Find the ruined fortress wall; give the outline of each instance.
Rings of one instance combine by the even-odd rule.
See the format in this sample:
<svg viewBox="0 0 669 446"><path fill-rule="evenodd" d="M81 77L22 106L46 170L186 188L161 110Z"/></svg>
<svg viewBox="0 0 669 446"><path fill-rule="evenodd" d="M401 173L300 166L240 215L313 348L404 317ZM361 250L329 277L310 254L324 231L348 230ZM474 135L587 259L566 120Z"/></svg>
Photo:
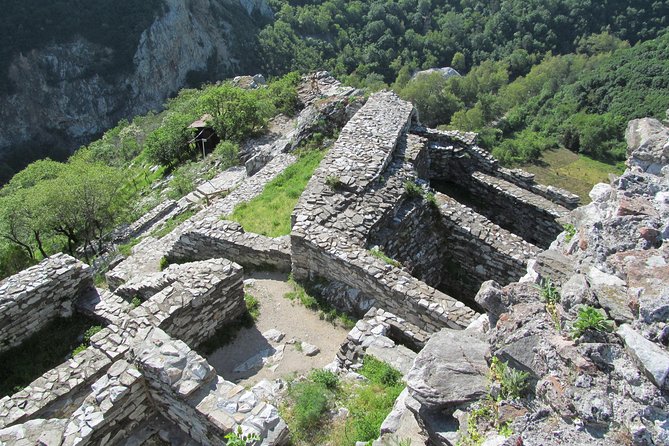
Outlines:
<svg viewBox="0 0 669 446"><path fill-rule="evenodd" d="M67 317L72 314L73 303L80 294L93 286L93 276L88 266L65 254L56 254L34 266L0 282L0 351L4 351L19 344L57 317Z"/></svg>
<svg viewBox="0 0 669 446"><path fill-rule="evenodd" d="M470 180L466 182L469 192L485 200L485 215L510 231L539 246L547 248L554 239L564 230L558 220L567 214L568 210L552 203L542 197L538 197L502 179L479 172L470 175Z"/></svg>
<svg viewBox="0 0 669 446"><path fill-rule="evenodd" d="M496 223L534 244L546 248L563 229L558 220L579 204L579 197L558 188L539 185L534 182L534 175L520 170L512 170L499 167L498 162L482 149L476 146L472 135L455 132L443 132L427 129L422 129L417 132L429 140L430 171L430 180L445 181L453 185L459 194L471 201L469 205Z"/></svg>
<svg viewBox="0 0 669 446"><path fill-rule="evenodd" d="M374 232L370 235L371 245L380 246L383 252L394 260L398 261L415 277L433 287L437 287L444 279L443 275L444 235L438 228L439 218L438 212L421 200L412 199L405 202L395 214L391 214L383 224L378 226L384 229Z"/></svg>
<svg viewBox="0 0 669 446"><path fill-rule="evenodd" d="M376 306L394 313L427 332L432 333L444 327L462 328L468 325L477 314L463 304L418 280L407 273L391 266L373 256L365 250L352 247L346 250L325 250L300 237L294 237L292 241L293 251L293 274L296 279L307 279L320 277L348 284L376 300Z"/></svg>
<svg viewBox="0 0 669 446"><path fill-rule="evenodd" d="M256 234L246 233L238 223L211 218L195 222L185 228L179 238L172 245L167 253L167 258L174 261L195 260L202 260L221 257L234 259L238 263L248 268L269 268L281 271L290 271L291 267L290 248L290 242L287 236L274 239Z"/></svg>
<svg viewBox="0 0 669 446"><path fill-rule="evenodd" d="M91 386L91 392L85 400L70 417L64 433L65 439L63 446L76 445L94 445L107 444L112 445L123 444L132 431L150 417L155 416L157 412L151 399L144 379L136 367L123 360L119 360L112 365L107 372Z"/></svg>
<svg viewBox="0 0 669 446"><path fill-rule="evenodd" d="M461 288L468 294L473 296L478 290L480 284L487 280L494 280L502 284L507 284L517 280L526 273L527 260L537 255L541 249L525 241L521 238L500 227L471 209L442 194L437 194L437 201L439 205L440 224L443 229L439 232L444 236L441 252L443 253L442 266L446 273L445 278L449 285ZM449 277L448 272L455 263L457 269L466 272L465 278Z"/></svg>
<svg viewBox="0 0 669 446"><path fill-rule="evenodd" d="M218 328L239 318L245 310L242 267L225 259L212 259L204 261L171 266L161 274L153 278L156 283L162 283L164 287L141 305L130 312L130 318L146 318L172 336L182 340L192 346L196 346L211 337Z"/></svg>
<svg viewBox="0 0 669 446"><path fill-rule="evenodd" d="M193 439L204 446L225 444L224 436L240 425L244 433L257 432L266 440L262 444L280 444L286 433L285 424L280 419L276 408L258 400L253 393L246 390L241 386L228 382L217 376L215 370L200 356L181 341L171 339L156 329L146 342L137 344L133 350L132 355L139 369L147 381L149 392L160 413L177 425Z"/></svg>
<svg viewBox="0 0 669 446"><path fill-rule="evenodd" d="M64 418L68 416L78 407L89 392L91 384L99 378L111 364L111 360L100 350L93 348L89 348L59 366L50 370L23 389L11 396L7 396L0 399L0 429L33 418Z"/></svg>

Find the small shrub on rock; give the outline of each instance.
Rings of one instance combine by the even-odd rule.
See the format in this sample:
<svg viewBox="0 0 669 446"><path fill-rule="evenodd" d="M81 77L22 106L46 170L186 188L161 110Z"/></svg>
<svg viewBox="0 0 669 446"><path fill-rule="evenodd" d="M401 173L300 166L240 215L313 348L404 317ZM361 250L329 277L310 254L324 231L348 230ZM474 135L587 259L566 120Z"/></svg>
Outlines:
<svg viewBox="0 0 669 446"><path fill-rule="evenodd" d="M613 328L613 323L609 320L596 308L587 305L579 309L577 318L572 325L572 335L573 339L579 339L587 330L591 330L603 332L610 332Z"/></svg>
<svg viewBox="0 0 669 446"><path fill-rule="evenodd" d="M326 178L325 183L330 189L335 190L341 188L342 184L343 184L338 176L334 175L328 175Z"/></svg>
<svg viewBox="0 0 669 446"><path fill-rule="evenodd" d="M159 267L160 271L162 271L168 267L170 263L166 257L162 257L159 262Z"/></svg>
<svg viewBox="0 0 669 446"><path fill-rule="evenodd" d="M255 322L260 314L260 304L256 297L250 294L245 293L244 298L247 310L250 315Z"/></svg>
<svg viewBox="0 0 669 446"><path fill-rule="evenodd" d="M500 397L503 399L519 399L525 394L529 386L529 374L509 366L507 362L503 362L496 357L493 357L490 369L492 378L500 384L501 388Z"/></svg>
<svg viewBox="0 0 669 446"><path fill-rule="evenodd" d="M565 232L566 232L565 241L568 243L572 240L576 233L576 228L571 224L566 224L562 226Z"/></svg>
<svg viewBox="0 0 669 446"><path fill-rule="evenodd" d="M404 187L406 192L409 197L414 198L422 197L423 195L423 189L413 181L407 181L404 183Z"/></svg>
<svg viewBox="0 0 669 446"><path fill-rule="evenodd" d="M245 446L253 444L260 439L259 435L254 433L253 434L243 435L241 426L238 426L237 431L229 433L224 437L226 440L226 446Z"/></svg>

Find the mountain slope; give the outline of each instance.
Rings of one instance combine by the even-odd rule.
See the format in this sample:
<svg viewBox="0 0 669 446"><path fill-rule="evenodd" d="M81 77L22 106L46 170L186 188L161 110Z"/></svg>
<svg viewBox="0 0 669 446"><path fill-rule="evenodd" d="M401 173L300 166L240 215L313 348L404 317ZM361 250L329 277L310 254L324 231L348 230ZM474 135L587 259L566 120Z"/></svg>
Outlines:
<svg viewBox="0 0 669 446"><path fill-rule="evenodd" d="M256 65L253 48L253 34L273 13L263 0L164 0L164 6L156 9L156 18L140 34L131 59L126 60L119 53L128 49L86 34L62 35L68 40L24 51L13 56L7 70L10 86L0 98L0 182L32 160L47 156L62 158L73 149L117 123L120 118L131 117L162 106L163 101L184 86L227 77L237 73L251 71Z"/></svg>

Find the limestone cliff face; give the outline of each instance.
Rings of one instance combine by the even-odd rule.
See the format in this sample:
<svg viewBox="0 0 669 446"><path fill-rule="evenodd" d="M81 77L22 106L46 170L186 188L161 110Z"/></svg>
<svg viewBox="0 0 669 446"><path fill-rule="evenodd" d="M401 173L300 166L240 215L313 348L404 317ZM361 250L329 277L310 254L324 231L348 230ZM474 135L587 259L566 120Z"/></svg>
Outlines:
<svg viewBox="0 0 669 446"><path fill-rule="evenodd" d="M188 79L211 80L252 69L249 33L253 32L253 17L271 16L272 12L264 0L165 0L165 6L151 26L141 34L131 67L124 67L115 75L99 71L112 54L112 50L81 39L55 44L17 56L10 67L9 75L15 86L13 94L0 97L0 155L18 147L45 144L73 149L116 123L121 118L134 116L161 106L165 99L186 85Z"/></svg>

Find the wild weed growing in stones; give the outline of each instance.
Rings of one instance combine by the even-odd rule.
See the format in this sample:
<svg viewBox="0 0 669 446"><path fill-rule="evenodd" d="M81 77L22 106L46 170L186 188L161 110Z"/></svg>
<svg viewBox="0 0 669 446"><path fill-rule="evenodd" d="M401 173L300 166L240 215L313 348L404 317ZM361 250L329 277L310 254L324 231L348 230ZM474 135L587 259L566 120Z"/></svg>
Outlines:
<svg viewBox="0 0 669 446"><path fill-rule="evenodd" d="M339 385L339 378L337 374L328 370L321 369L317 369L310 373L310 379L314 382L322 384L327 388L331 390L336 390Z"/></svg>
<svg viewBox="0 0 669 446"><path fill-rule="evenodd" d="M491 376L493 380L499 382L501 388L500 397L503 399L511 398L512 399L519 399L525 394L529 386L528 377L529 379L529 374L509 366L507 362L503 362L498 357L493 357L490 369Z"/></svg>
<svg viewBox="0 0 669 446"><path fill-rule="evenodd" d="M392 266L397 267L401 267L401 263L393 259L387 255L377 246L376 246L369 250L369 251L371 255L379 259Z"/></svg>
<svg viewBox="0 0 669 446"><path fill-rule="evenodd" d="M260 304L257 298L249 293L245 293L244 297L245 305L246 303L246 308L251 317L255 322L259 318L260 312Z"/></svg>
<svg viewBox="0 0 669 446"><path fill-rule="evenodd" d="M253 444L260 439L259 435L255 433L246 435L243 434L241 426L238 426L237 431L229 433L224 437L226 440L226 446L245 446Z"/></svg>
<svg viewBox="0 0 669 446"><path fill-rule="evenodd" d="M334 190L341 188L342 184L343 184L339 177L335 175L328 175L325 180L325 184L331 189Z"/></svg>
<svg viewBox="0 0 669 446"><path fill-rule="evenodd" d="M413 181L408 180L404 183L404 187L407 194L410 198L415 198L422 197L423 195L423 189Z"/></svg>
<svg viewBox="0 0 669 446"><path fill-rule="evenodd" d="M565 240L568 243L572 240L576 233L576 228L571 224L565 224L564 223L563 228L566 233Z"/></svg>
<svg viewBox="0 0 669 446"><path fill-rule="evenodd" d="M613 328L613 323L609 320L597 309L591 306L585 305L579 309L577 318L572 325L572 339L579 339L587 330L591 330L603 332L610 332Z"/></svg>
<svg viewBox="0 0 669 446"><path fill-rule="evenodd" d="M550 278L543 278L539 286L541 298L545 305L546 311L549 313L557 331L561 330L560 318L558 312L557 305L560 301L561 297L558 290L552 282Z"/></svg>

